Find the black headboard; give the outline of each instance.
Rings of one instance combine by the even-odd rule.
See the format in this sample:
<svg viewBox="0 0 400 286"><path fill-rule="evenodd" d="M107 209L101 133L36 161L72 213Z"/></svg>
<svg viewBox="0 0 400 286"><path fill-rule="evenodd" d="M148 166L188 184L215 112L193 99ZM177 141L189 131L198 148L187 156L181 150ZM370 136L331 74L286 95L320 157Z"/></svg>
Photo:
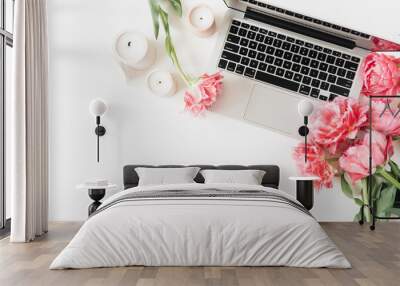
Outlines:
<svg viewBox="0 0 400 286"><path fill-rule="evenodd" d="M268 187L277 188L279 187L280 171L278 166L274 165L252 165L248 166L236 165L222 165L218 166L208 165L188 165L198 167L202 169L210 169L233 170L244 170L249 169L262 170L267 171L262 181L262 185ZM134 168L140 167L155 168L171 168L186 167L182 165L162 165L158 166L146 165L128 165L124 167L123 172L124 189L132 188L138 186L139 178ZM195 179L196 183L204 183L204 179L200 173L199 173Z"/></svg>

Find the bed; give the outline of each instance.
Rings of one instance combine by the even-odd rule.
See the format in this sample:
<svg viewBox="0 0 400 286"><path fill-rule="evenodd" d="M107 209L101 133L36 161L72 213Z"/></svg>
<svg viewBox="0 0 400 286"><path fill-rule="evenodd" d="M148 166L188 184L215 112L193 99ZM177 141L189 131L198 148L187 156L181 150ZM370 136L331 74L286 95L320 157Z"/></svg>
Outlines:
<svg viewBox="0 0 400 286"><path fill-rule="evenodd" d="M203 176L199 173L194 179L195 183L145 186L138 186L139 177L136 171L138 167L157 168L173 167L179 168L184 166L152 166L130 165L124 167L124 190L105 200L98 210L87 220L72 240L50 265L50 269L91 268L97 267L146 266L272 266L350 268L349 262L307 210L291 196L279 189L279 166L267 165L241 166L213 166L199 165L199 169L242 170L264 170L261 185L227 184L205 184Z"/></svg>

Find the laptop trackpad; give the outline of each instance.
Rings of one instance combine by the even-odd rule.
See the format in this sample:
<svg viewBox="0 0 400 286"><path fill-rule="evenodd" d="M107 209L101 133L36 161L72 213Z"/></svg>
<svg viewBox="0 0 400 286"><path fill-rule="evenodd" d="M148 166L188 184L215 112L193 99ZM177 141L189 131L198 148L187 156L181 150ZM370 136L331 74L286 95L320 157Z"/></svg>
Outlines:
<svg viewBox="0 0 400 286"><path fill-rule="evenodd" d="M291 95L275 88L270 88L256 84L254 88L246 110L244 118L251 122L256 123L276 131L292 136L297 136L298 129L302 122L302 120L297 110L297 106L301 98L294 95Z"/></svg>

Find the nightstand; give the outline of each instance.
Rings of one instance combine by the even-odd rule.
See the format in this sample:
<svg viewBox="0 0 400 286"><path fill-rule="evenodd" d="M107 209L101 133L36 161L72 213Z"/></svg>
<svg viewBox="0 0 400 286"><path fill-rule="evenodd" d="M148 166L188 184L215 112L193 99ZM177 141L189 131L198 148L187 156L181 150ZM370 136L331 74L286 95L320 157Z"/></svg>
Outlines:
<svg viewBox="0 0 400 286"><path fill-rule="evenodd" d="M314 200L314 190L313 185L314 181L319 180L321 178L313 176L309 176L311 177L289 177L289 180L296 181L296 197L299 202L308 210L310 210L313 208Z"/></svg>
<svg viewBox="0 0 400 286"><path fill-rule="evenodd" d="M88 208L88 216L89 216L94 212L97 210L97 209L101 204L100 200L104 198L105 195L107 190L114 189L118 186L114 184L109 184L105 186L97 186L91 185L81 184L77 186L77 189L81 189L88 190L88 194L90 198L94 201Z"/></svg>

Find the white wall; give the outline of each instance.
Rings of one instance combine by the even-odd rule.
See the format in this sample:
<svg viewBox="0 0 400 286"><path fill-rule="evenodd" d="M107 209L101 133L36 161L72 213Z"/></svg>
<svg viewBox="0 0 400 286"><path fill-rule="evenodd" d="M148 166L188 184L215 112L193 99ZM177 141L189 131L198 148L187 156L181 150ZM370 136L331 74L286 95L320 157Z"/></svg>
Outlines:
<svg viewBox="0 0 400 286"><path fill-rule="evenodd" d="M136 163L157 164L278 164L281 168L281 188L294 194L294 184L286 178L296 173L290 152L297 141L245 123L209 113L203 118L195 118L183 112L182 93L168 99L156 97L148 92L144 84L145 74L140 75L127 84L118 66L113 60L111 48L115 35L124 30L139 30L152 38L152 26L146 0L48 0L50 55L50 214L50 220L84 220L87 215L87 206L91 203L86 192L76 190L75 186L87 179L103 177L122 186L122 167L126 164ZM320 220L352 220L356 210L352 202L343 196L339 188L317 192L313 213ZM196 39L180 24L178 33L174 34L184 66L194 73L203 71L205 59L214 44L214 39ZM97 96L108 101L109 109L102 121L108 132L101 140L101 164L96 163L96 140L94 133L95 121L88 112L89 102ZM174 71L159 42L158 47L158 66ZM217 10L219 21L224 11L220 1L207 0ZM196 1L185 0L188 5Z"/></svg>

